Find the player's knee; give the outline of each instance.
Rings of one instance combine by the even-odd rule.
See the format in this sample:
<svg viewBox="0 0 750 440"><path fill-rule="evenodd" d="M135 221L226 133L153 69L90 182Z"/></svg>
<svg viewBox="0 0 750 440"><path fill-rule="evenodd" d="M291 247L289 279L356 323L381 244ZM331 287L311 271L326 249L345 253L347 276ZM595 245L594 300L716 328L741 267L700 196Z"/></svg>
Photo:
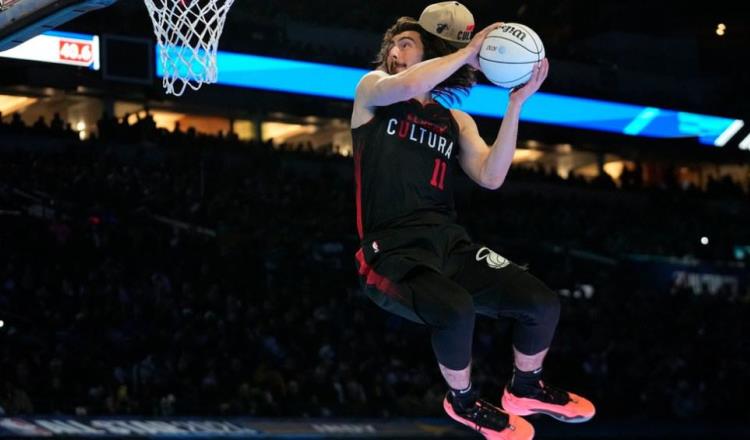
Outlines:
<svg viewBox="0 0 750 440"><path fill-rule="evenodd" d="M530 297L529 313L533 321L539 323L544 323L548 325L556 325L559 320L561 306L558 294L550 289L546 288L534 292Z"/></svg>
<svg viewBox="0 0 750 440"><path fill-rule="evenodd" d="M473 328L475 317L475 310L471 295L457 295L442 303L436 316L436 320L435 325L442 328L453 327L451 328L468 326Z"/></svg>

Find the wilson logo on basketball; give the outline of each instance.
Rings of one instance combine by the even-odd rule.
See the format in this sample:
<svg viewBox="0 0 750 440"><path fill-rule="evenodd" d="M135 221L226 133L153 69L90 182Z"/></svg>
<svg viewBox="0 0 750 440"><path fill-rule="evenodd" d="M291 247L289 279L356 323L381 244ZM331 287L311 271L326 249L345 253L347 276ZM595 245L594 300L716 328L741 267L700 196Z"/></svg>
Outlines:
<svg viewBox="0 0 750 440"><path fill-rule="evenodd" d="M513 26L509 25L503 25L500 30L504 33L509 33L519 40L523 42L526 37L526 33L523 31Z"/></svg>
<svg viewBox="0 0 750 440"><path fill-rule="evenodd" d="M59 45L59 59L62 61L70 61L84 63L91 63L93 56L93 48L91 43L73 41L69 40L60 40Z"/></svg>

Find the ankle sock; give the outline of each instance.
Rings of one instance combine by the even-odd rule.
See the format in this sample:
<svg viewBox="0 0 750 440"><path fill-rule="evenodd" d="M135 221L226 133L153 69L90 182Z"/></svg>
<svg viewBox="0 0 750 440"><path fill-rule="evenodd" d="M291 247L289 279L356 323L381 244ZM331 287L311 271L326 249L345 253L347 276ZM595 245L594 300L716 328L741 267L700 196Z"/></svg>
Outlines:
<svg viewBox="0 0 750 440"><path fill-rule="evenodd" d="M528 395L532 394L540 389L540 384L542 373L542 367L532 371L522 371L514 366L513 375L509 387L510 391L517 395Z"/></svg>
<svg viewBox="0 0 750 440"><path fill-rule="evenodd" d="M455 410L460 412L468 409L472 407L476 401L476 397L473 391L471 383L466 389L462 390L451 389L450 391L452 398L452 404Z"/></svg>

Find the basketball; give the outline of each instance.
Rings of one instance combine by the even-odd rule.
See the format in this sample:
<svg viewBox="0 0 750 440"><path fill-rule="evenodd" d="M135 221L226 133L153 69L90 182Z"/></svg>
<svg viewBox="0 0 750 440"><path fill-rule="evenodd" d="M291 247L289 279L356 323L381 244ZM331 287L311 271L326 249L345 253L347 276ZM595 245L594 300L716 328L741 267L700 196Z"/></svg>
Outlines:
<svg viewBox="0 0 750 440"><path fill-rule="evenodd" d="M535 64L541 61L545 56L545 51L541 40L537 34L527 26L517 23L506 23L492 31L485 39L480 50L479 61L482 73L493 83L504 88L511 88L529 81Z"/></svg>

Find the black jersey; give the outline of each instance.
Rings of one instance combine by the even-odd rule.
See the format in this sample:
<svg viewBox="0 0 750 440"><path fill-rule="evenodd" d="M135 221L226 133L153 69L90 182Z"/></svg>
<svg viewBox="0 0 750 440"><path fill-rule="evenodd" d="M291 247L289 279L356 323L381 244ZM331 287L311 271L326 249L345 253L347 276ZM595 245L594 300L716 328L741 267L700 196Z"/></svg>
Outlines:
<svg viewBox="0 0 750 440"><path fill-rule="evenodd" d="M393 229L403 226L429 225L455 222L456 216L453 195L453 171L459 149L459 128L449 109L435 103L424 105L415 99L377 108L373 119L352 131L354 151L357 217L358 232L361 239L370 233Z"/></svg>

